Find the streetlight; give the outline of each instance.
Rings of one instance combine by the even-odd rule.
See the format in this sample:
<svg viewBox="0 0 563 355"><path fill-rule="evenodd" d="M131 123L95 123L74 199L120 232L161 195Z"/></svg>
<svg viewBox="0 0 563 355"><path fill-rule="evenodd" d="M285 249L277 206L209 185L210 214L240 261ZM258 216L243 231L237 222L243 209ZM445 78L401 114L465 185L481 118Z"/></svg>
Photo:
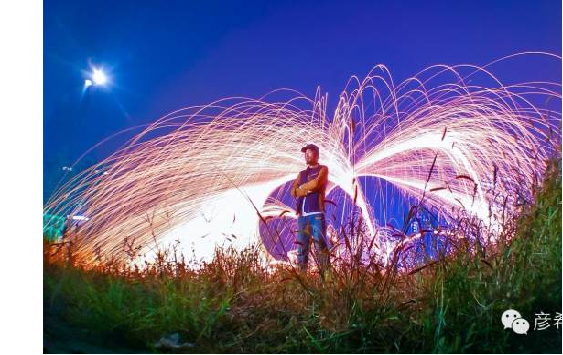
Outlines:
<svg viewBox="0 0 563 355"><path fill-rule="evenodd" d="M90 78L85 79L84 83L84 87L85 89L91 86L94 86L103 87L107 85L109 81L109 78L101 68L92 68L92 71L90 75Z"/></svg>
<svg viewBox="0 0 563 355"><path fill-rule="evenodd" d="M98 69L94 68L93 70L92 77L93 84L94 84L98 86L103 86L106 84L107 80L107 78L105 74L102 69Z"/></svg>

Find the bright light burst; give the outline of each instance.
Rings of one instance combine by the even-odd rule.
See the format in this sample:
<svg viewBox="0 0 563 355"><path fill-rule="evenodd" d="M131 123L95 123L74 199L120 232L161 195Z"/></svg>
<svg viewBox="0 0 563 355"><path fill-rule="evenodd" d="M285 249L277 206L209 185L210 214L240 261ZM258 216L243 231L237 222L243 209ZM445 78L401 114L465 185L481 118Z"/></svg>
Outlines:
<svg viewBox="0 0 563 355"><path fill-rule="evenodd" d="M494 232L499 226L501 209L514 209L515 191L528 198L532 193L520 190L541 178L545 159L560 142L561 113L541 106L546 99L561 102L560 83L539 82L504 85L485 69L473 66L432 66L395 87L386 66L377 65L363 81L352 76L332 115L327 110L328 95L319 94L312 100L291 91L291 98L278 101L268 99L289 91L278 91L263 99L224 99L208 105L178 110L156 121L106 160L79 174L57 190L45 207L45 213L88 216L89 220L80 231L79 257L83 263L93 263L96 255L139 261L153 259L156 246L180 241L180 248L188 255L193 250L198 258L210 259L216 246L232 245L239 249L260 240L258 233L261 220L255 208L266 218L296 218L289 197L289 183L304 166L300 146L313 141L320 147L320 161L330 168L330 182L326 197L342 207L352 205L354 198L372 234L379 236L385 222L374 218L374 204L367 181L384 180L392 184L404 196L421 199L443 212L446 219L451 210L462 208L477 217ZM376 242L373 246L375 253L389 254L389 247L384 251ZM509 204L503 204L497 196L509 196Z"/></svg>
<svg viewBox="0 0 563 355"><path fill-rule="evenodd" d="M93 68L92 75L92 80L93 84L99 86L103 86L107 84L108 80L106 75L102 69Z"/></svg>

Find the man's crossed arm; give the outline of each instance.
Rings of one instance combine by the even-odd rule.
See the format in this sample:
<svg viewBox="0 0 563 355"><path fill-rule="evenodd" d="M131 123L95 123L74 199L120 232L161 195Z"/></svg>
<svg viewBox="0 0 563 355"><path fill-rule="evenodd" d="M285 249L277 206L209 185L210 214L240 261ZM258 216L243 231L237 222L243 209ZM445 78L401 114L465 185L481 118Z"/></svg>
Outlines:
<svg viewBox="0 0 563 355"><path fill-rule="evenodd" d="M306 195L312 191L318 189L326 184L328 180L328 168L324 165L320 170L317 177L299 186L300 177L300 173L298 173L297 178L294 182L293 186L290 192L293 197L297 198Z"/></svg>

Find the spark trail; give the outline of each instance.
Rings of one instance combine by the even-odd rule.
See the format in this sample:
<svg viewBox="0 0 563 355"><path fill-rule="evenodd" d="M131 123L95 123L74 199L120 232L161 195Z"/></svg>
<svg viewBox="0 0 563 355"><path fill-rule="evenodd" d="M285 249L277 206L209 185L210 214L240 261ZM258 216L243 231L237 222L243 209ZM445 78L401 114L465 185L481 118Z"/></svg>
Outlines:
<svg viewBox="0 0 563 355"><path fill-rule="evenodd" d="M428 68L395 87L386 66L378 65L363 80L353 77L341 94L332 115L327 110L328 96L319 92L313 100L292 91L278 91L260 100L236 98L221 100L209 105L180 109L154 122L108 158L75 176L57 190L43 209L48 213L62 215L82 214L90 219L79 232L78 257L84 264L93 264L97 255L139 261L152 259L156 246L179 241L185 252L194 251L197 257L209 260L215 247L227 244L240 248L260 240L258 233L261 220L255 208L266 218L295 218L294 210L288 199L290 182L303 167L303 158L298 149L306 143L315 142L320 148L320 161L330 168L330 183L326 195L344 212L355 202L373 235L383 223L375 218L373 192L378 186L365 186L380 178L393 185L401 195L421 199L448 215L454 209L463 208L480 219L493 230L498 227L502 205L495 197L501 194L513 197L516 190L531 199L531 192L521 190L522 186L531 186L543 173L543 163L560 141L561 112L541 106L547 99L560 104L561 88L559 83L538 82L504 85L484 67L465 65L452 67L440 65ZM291 95L288 99L274 101L269 97ZM542 54L559 62L558 56Z"/></svg>

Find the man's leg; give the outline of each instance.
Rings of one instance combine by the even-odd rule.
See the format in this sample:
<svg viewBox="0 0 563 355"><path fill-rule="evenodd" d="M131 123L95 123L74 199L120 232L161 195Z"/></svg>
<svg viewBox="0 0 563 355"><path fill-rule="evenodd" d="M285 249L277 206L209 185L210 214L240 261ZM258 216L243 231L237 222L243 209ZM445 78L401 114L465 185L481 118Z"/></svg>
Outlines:
<svg viewBox="0 0 563 355"><path fill-rule="evenodd" d="M322 277L324 278L324 273L330 265L330 243L328 240L326 232L326 226L323 214L312 215L311 226L311 232L315 245L315 250L317 258L317 262L319 265L319 270Z"/></svg>
<svg viewBox="0 0 563 355"><path fill-rule="evenodd" d="M307 218L300 215L297 219L297 234L296 238L297 250L297 261L299 268L303 271L307 270L308 263L309 245L309 232L308 228Z"/></svg>

